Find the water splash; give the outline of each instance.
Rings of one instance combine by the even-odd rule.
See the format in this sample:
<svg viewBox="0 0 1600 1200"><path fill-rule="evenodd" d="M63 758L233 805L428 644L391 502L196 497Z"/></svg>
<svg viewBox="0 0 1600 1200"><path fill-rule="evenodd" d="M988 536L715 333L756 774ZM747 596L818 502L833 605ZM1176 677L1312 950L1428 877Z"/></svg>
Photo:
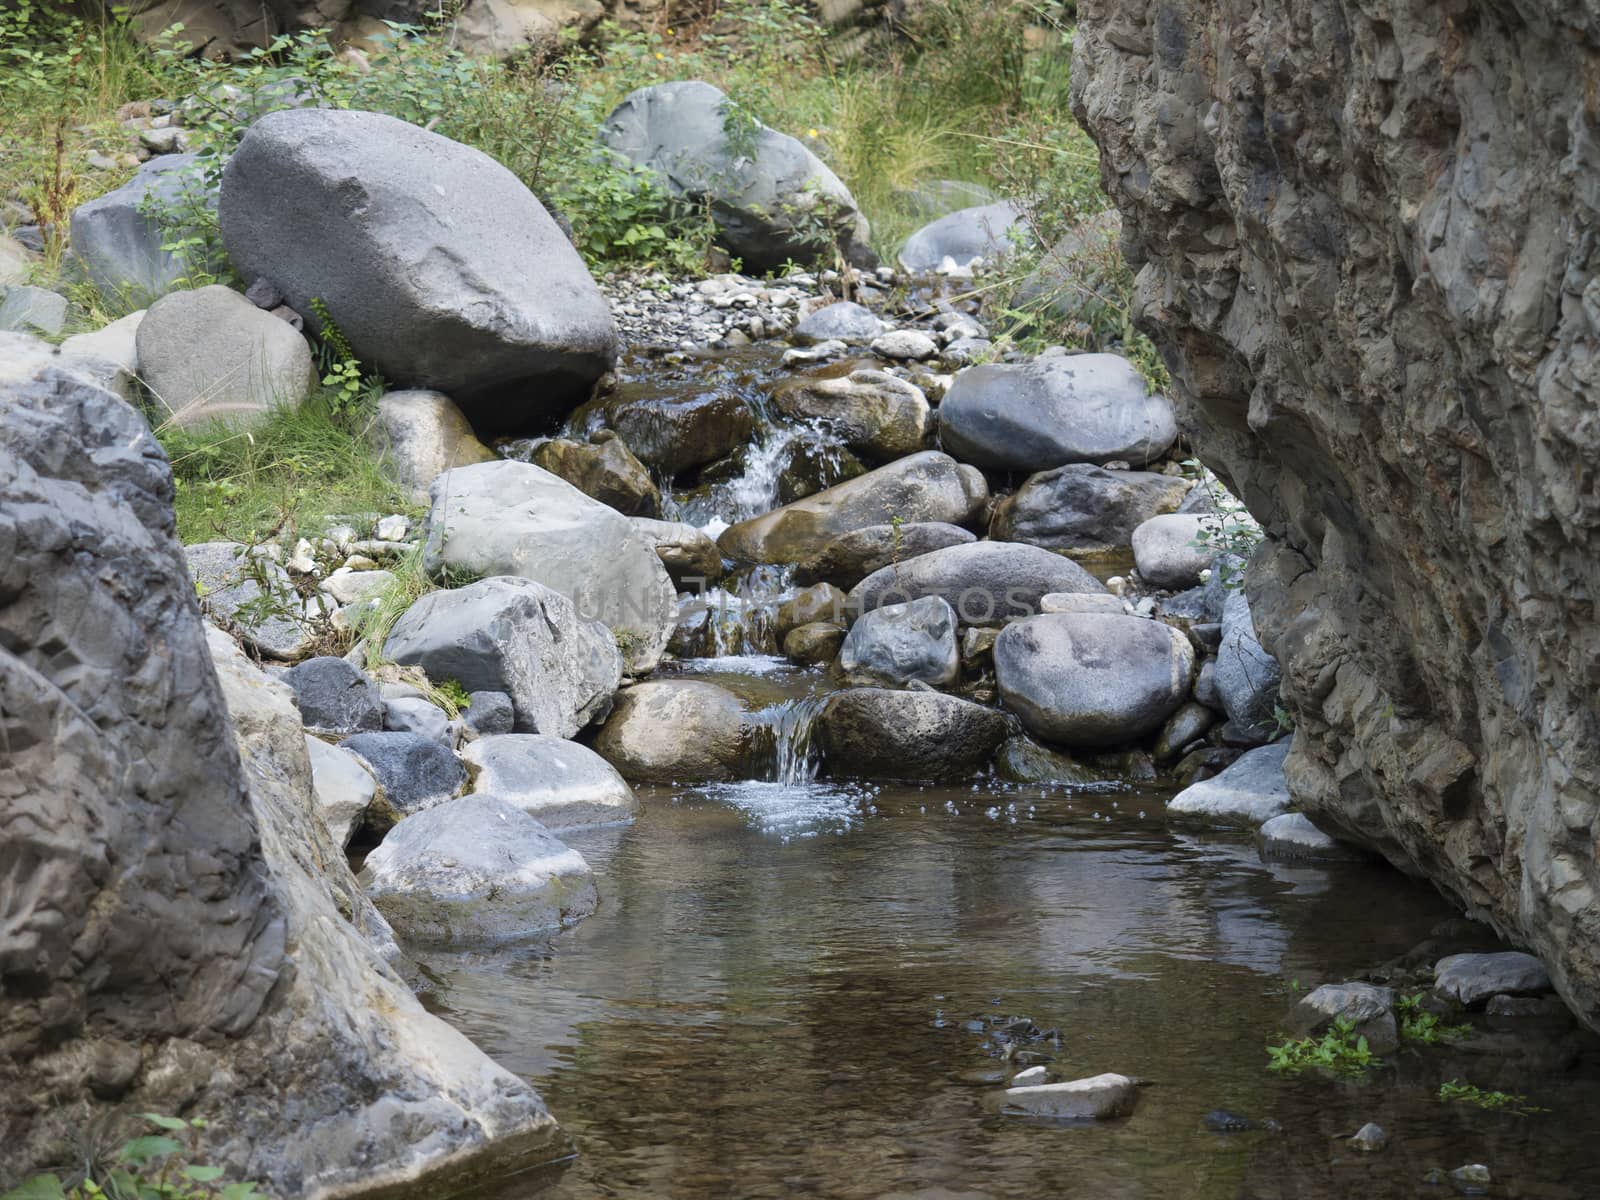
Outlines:
<svg viewBox="0 0 1600 1200"><path fill-rule="evenodd" d="M689 620L692 628L684 636L681 658L714 658L768 656L778 653L775 620L777 607L794 593L791 567L762 566L753 568L731 588L716 588L703 593L680 616L680 621Z"/></svg>
<svg viewBox="0 0 1600 1200"><path fill-rule="evenodd" d="M727 526L764 514L780 506L784 473L792 469L801 455L809 455L815 462L818 478L824 488L844 479L848 451L839 432L823 421L793 423L764 423L758 439L744 452L742 472L738 476L686 492L677 492L670 480L659 480L664 518L696 525L713 537Z"/></svg>
<svg viewBox="0 0 1600 1200"><path fill-rule="evenodd" d="M808 697L779 703L757 713L757 752L767 780L789 787L803 787L816 781L823 760L813 737L816 721L826 701L826 697Z"/></svg>

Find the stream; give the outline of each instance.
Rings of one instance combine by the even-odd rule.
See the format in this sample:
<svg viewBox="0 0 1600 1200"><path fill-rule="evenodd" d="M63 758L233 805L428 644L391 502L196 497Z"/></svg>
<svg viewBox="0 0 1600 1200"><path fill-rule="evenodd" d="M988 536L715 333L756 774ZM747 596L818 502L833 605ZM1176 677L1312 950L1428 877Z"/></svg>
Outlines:
<svg viewBox="0 0 1600 1200"><path fill-rule="evenodd" d="M1167 786L1109 784L1097 790L981 783L926 787L819 780L808 720L834 685L822 669L790 667L763 632L760 602L785 594L786 572L766 567L729 584L695 655L664 664L659 676L706 679L738 693L765 728L764 777L725 784L638 788L642 809L632 825L562 831L598 873L600 911L549 941L496 952L423 951L427 1003L540 1092L579 1153L557 1171L504 1184L485 1198L839 1197L843 1200L1029 1200L1047 1197L1410 1197L1456 1193L1422 1181L1431 1169L1488 1163L1494 1196L1559 1200L1600 1195L1600 1058L1595 1041L1559 1024L1485 1021L1458 1044L1404 1047L1360 1079L1274 1075L1266 1059L1297 996L1317 984L1362 976L1460 922L1433 889L1378 863L1296 867L1263 861L1248 835L1185 831L1166 820ZM1148 1081L1132 1118L1088 1126L1000 1115L992 1101L1012 1069L1044 1062L1063 1080L1112 1070ZM713 529L774 506L778 473L795 441L828 450L826 434L762 424L739 475L693 494L668 494L672 516ZM1439 1085L1453 1078L1522 1094L1542 1111L1525 1115L1441 1102ZM750 355L709 364L707 387L735 383L756 397ZM1203 1119L1216 1108L1279 1124L1275 1131L1211 1132ZM1388 1150L1362 1155L1343 1140L1369 1120L1390 1132Z"/></svg>

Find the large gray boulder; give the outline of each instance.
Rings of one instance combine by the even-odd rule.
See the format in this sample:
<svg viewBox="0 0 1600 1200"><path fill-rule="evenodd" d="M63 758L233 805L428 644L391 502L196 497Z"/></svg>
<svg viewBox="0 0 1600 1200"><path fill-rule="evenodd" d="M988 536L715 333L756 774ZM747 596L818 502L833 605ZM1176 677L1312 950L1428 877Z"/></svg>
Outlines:
<svg viewBox="0 0 1600 1200"><path fill-rule="evenodd" d="M1280 732L1276 716L1282 673L1278 663L1262 646L1256 635L1248 599L1243 589L1228 592L1223 608L1221 641L1216 656L1215 683L1224 710L1240 735L1259 741L1264 741Z"/></svg>
<svg viewBox="0 0 1600 1200"><path fill-rule="evenodd" d="M134 335L142 379L165 414L164 423L185 427L219 419L234 424L252 424L278 407L295 408L309 397L318 380L307 340L290 324L256 307L241 295L219 284L194 290L170 293L152 304Z"/></svg>
<svg viewBox="0 0 1600 1200"><path fill-rule="evenodd" d="M994 709L931 690L898 691L879 688L858 688L835 694L826 701L817 717L813 737L822 754L823 769L832 776L871 779L919 781L948 781L968 779L986 766L1009 731L1006 716Z"/></svg>
<svg viewBox="0 0 1600 1200"><path fill-rule="evenodd" d="M592 913L598 900L591 870L581 854L563 844L535 818L507 800L487 795L469 795L402 820L367 857L359 879L368 896L403 939L422 944L494 945L557 931Z"/></svg>
<svg viewBox="0 0 1600 1200"><path fill-rule="evenodd" d="M851 450L870 461L886 462L923 450L932 429L932 411L922 390L913 384L882 371L863 369L844 377L800 377L781 384L773 391L773 403L779 412L792 418L821 421L837 431Z"/></svg>
<svg viewBox="0 0 1600 1200"><path fill-rule="evenodd" d="M980 472L936 451L925 451L902 459L758 517L731 525L717 540L727 556L748 563L797 563L819 552L836 538L871 525L892 524L897 519L906 523L936 522L962 525L971 521L987 501L988 487Z"/></svg>
<svg viewBox="0 0 1600 1200"><path fill-rule="evenodd" d="M131 180L120 187L75 208L70 219L71 250L97 288L131 306L142 307L186 283L188 278L221 265L205 259L204 252L189 248L176 252L161 249L197 235L217 206L217 190L206 181L204 165L196 154L162 155L142 165Z"/></svg>
<svg viewBox="0 0 1600 1200"><path fill-rule="evenodd" d="M1094 465L1074 463L1032 476L1014 493L997 504L989 533L997 540L1019 542L1080 556L1102 555L1129 548L1134 530L1151 517L1176 509L1189 489L1188 480L1160 473L1128 470L1108 471Z"/></svg>
<svg viewBox="0 0 1600 1200"><path fill-rule="evenodd" d="M488 576L518 576L539 582L569 598L582 618L600 621L615 633L628 672L644 674L658 663L676 619L676 591L653 546L637 533L627 517L587 496L560 478L531 464L504 460L451 470L441 475L431 487L432 504L425 523L424 561L430 571L461 567Z"/></svg>
<svg viewBox="0 0 1600 1200"><path fill-rule="evenodd" d="M995 625L1039 613L1044 595L1058 593L1106 594L1104 585L1071 560L1033 546L982 541L951 546L880 568L860 582L849 594L851 605L861 612L926 596L940 596L954 609L962 624Z"/></svg>
<svg viewBox="0 0 1600 1200"><path fill-rule="evenodd" d="M392 626L383 646L386 657L399 664L420 666L435 683L456 680L467 692L500 692L512 699L516 731L569 738L606 711L621 679L622 659L610 631L599 622L583 619L566 597L533 580L519 577L491 577L457 589L433 591L419 598Z"/></svg>
<svg viewBox="0 0 1600 1200"><path fill-rule="evenodd" d="M1117 355L1096 353L1046 358L1023 364L988 364L967 368L958 374L940 408L940 436L943 447L961 460L997 470L1038 472L1075 462L1099 464L1118 459L1137 467L1162 458L1175 442L1178 431L1170 402L1163 396L1150 394L1144 381L1132 364Z"/></svg>
<svg viewBox="0 0 1600 1200"><path fill-rule="evenodd" d="M268 278L314 329L322 325L310 301L321 301L363 364L400 386L437 389L452 397L482 431L518 430L552 420L581 402L615 356L616 336L608 306L576 251L540 203L515 176L484 153L385 115L358 111L298 109L269 113L250 127L223 173L219 218L229 257L243 279Z"/></svg>
<svg viewBox="0 0 1600 1200"><path fill-rule="evenodd" d="M743 775L755 724L736 695L714 684L695 680L657 680L634 685L619 694L614 710L593 739L593 748L631 782L671 783L735 779Z"/></svg>
<svg viewBox="0 0 1600 1200"><path fill-rule="evenodd" d="M139 1129L138 1113L176 1111L208 1122L198 1135L204 1159L279 1196L368 1194L376 1178L431 1196L566 1156L562 1137L530 1088L425 1009L388 963L394 939L358 888L315 812L305 737L288 688L257 669L221 634L207 641L173 520L171 472L144 419L120 400L62 367L0 354L0 703L5 732L6 935L0 953L7 994L5 1055L0 1056L0 1190L79 1157L85 1128Z"/></svg>
<svg viewBox="0 0 1600 1200"><path fill-rule="evenodd" d="M760 274L788 261L810 262L839 248L852 258L867 254L868 226L849 190L820 159L795 138L766 127L714 86L700 81L677 81L638 89L623 100L607 119L600 134L602 143L636 165L654 172L670 193L697 205L708 205L724 246L742 259L744 270Z"/></svg>
<svg viewBox="0 0 1600 1200"><path fill-rule="evenodd" d="M848 682L859 685L903 686L915 680L937 687L950 686L959 676L960 659L956 643L956 613L942 597L928 596L907 603L884 606L862 615L851 627L839 653L839 666Z"/></svg>
<svg viewBox="0 0 1600 1200"><path fill-rule="evenodd" d="M639 804L631 788L613 766L590 748L562 738L529 734L512 734L480 738L464 749L461 756L473 777L473 792L499 796L551 828L613 823L631 819Z"/></svg>
<svg viewBox="0 0 1600 1200"><path fill-rule="evenodd" d="M1021 210L1008 200L961 209L938 218L911 234L899 252L900 265L908 271L921 274L936 271L948 257L958 267L965 268L976 258L991 264L1014 249L1014 238L1025 233L1027 228Z"/></svg>
<svg viewBox="0 0 1600 1200"><path fill-rule="evenodd" d="M1291 799L1284 773L1284 763L1291 745L1286 741L1250 750L1217 775L1193 784L1177 794L1167 805L1167 812L1173 816L1209 824L1255 828L1289 810Z"/></svg>
<svg viewBox="0 0 1600 1200"><path fill-rule="evenodd" d="M950 546L976 542L976 535L958 526L937 522L903 522L898 524L870 525L835 538L795 569L794 580L802 586L824 581L847 590L878 569Z"/></svg>
<svg viewBox="0 0 1600 1200"><path fill-rule="evenodd" d="M380 832L411 815L432 808L464 792L468 781L467 772L451 749L433 738L412 732L384 731L355 734L339 743L339 747L356 756L369 769L382 791L368 809L364 821L367 828Z"/></svg>
<svg viewBox="0 0 1600 1200"><path fill-rule="evenodd" d="M1077 748L1133 743L1157 731L1187 698L1196 662L1188 637L1167 625L1138 617L1084 613L1045 614L1013 623L1002 631L994 646L996 680L1003 704L1018 715L1030 734L1049 742Z"/></svg>
<svg viewBox="0 0 1600 1200"><path fill-rule="evenodd" d="M383 701L376 685L352 664L339 657L320 656L305 660L286 671L284 680L293 690L303 723L310 732L341 737L361 732L373 732L383 729L384 712Z"/></svg>
<svg viewBox="0 0 1600 1200"><path fill-rule="evenodd" d="M1535 956L1520 951L1503 951L1491 953L1469 953L1447 956L1434 965L1434 990L1437 995L1469 1007L1482 1004L1497 995L1536 995L1552 991L1551 978L1543 963Z"/></svg>
<svg viewBox="0 0 1600 1200"><path fill-rule="evenodd" d="M478 440L469 422L449 397L437 391L417 389L388 392L380 398L367 436L380 455L387 471L410 492L414 502L425 505L428 501L428 490L435 479L446 470L495 460L498 456Z"/></svg>

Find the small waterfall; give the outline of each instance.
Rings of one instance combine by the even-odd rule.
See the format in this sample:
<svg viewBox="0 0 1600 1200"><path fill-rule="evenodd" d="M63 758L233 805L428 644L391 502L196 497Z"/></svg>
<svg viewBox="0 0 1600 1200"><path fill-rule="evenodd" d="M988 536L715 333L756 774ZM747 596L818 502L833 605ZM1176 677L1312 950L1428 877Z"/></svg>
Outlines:
<svg viewBox="0 0 1600 1200"><path fill-rule="evenodd" d="M783 476L808 457L819 482L826 488L844 478L846 446L838 431L823 422L766 424L761 435L744 451L741 474L685 493L677 491L670 480L659 480L664 518L696 525L715 536L722 528L764 514L780 506Z"/></svg>
<svg viewBox="0 0 1600 1200"><path fill-rule="evenodd" d="M776 609L793 591L790 567L762 566L752 569L731 591L725 588L712 589L697 597L694 604L705 613L703 622L698 623L681 652L683 657L714 658L777 654L779 649L774 631Z"/></svg>
<svg viewBox="0 0 1600 1200"><path fill-rule="evenodd" d="M803 787L815 782L821 765L821 756L813 741L815 722L825 702L826 697L810 697L774 705L756 714L760 722L758 756L766 771L764 779L788 787Z"/></svg>

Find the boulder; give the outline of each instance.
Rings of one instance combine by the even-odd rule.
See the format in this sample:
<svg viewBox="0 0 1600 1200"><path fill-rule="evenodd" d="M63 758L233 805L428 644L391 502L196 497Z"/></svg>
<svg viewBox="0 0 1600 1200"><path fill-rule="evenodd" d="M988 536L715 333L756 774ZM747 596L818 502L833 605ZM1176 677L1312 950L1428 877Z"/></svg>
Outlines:
<svg viewBox="0 0 1600 1200"><path fill-rule="evenodd" d="M949 257L959 269L968 267L975 258L990 264L1012 251L1017 237L1025 237L1028 231L1022 212L1010 201L999 201L979 206L960 209L940 217L909 235L899 254L899 262L904 269L915 274L927 274L936 271Z"/></svg>
<svg viewBox="0 0 1600 1200"><path fill-rule="evenodd" d="M1324 832L1302 813L1290 812L1269 818L1256 833L1262 858L1286 861L1332 862L1357 861L1365 857L1358 849L1338 841Z"/></svg>
<svg viewBox="0 0 1600 1200"><path fill-rule="evenodd" d="M23 285L4 289L0 295L0 331L23 333L53 337L60 334L65 327L69 313L69 304L64 296L42 287Z"/></svg>
<svg viewBox="0 0 1600 1200"><path fill-rule="evenodd" d="M1075 463L1031 476L1017 491L997 504L989 533L996 540L1020 542L1084 557L1111 553L1131 546L1134 529L1150 518L1178 507L1190 486L1184 479L1159 473L1136 471L1107 471L1094 465Z"/></svg>
<svg viewBox="0 0 1600 1200"><path fill-rule="evenodd" d="M907 523L871 525L842 535L832 540L798 566L793 575L795 582L804 585L819 582L828 582L847 590L878 569L954 545L968 544L976 540L974 533L955 525L937 522L911 522Z"/></svg>
<svg viewBox="0 0 1600 1200"><path fill-rule="evenodd" d="M996 771L1000 778L1012 783L1053 785L1086 786L1107 781L1107 772L1057 750L1044 746L1025 736L1007 738L996 755Z"/></svg>
<svg viewBox="0 0 1600 1200"><path fill-rule="evenodd" d="M1065 746L1094 747L1136 742L1157 730L1187 698L1194 670L1194 653L1186 636L1169 626L1137 617L1093 614L1047 614L1014 622L1001 632L994 649L996 679L1002 701L1035 737Z"/></svg>
<svg viewBox="0 0 1600 1200"><path fill-rule="evenodd" d="M803 625L821 621L828 621L839 624L848 624L847 599L843 592L829 584L824 583L810 586L797 592L781 603L773 610L771 624L773 636L781 643L790 631Z"/></svg>
<svg viewBox="0 0 1600 1200"><path fill-rule="evenodd" d="M836 658L847 634L845 626L828 621L818 621L798 626L788 631L781 643L784 655L791 661L802 666L826 665Z"/></svg>
<svg viewBox="0 0 1600 1200"><path fill-rule="evenodd" d="M183 548L201 607L213 620L236 634L263 656L292 662L305 656L314 644L313 632L306 624L295 588L286 571L270 559L236 542L194 543Z"/></svg>
<svg viewBox="0 0 1600 1200"><path fill-rule="evenodd" d="M495 690L474 690L468 693L468 705L463 714L467 725L480 736L512 733L515 728L515 706L510 694Z"/></svg>
<svg viewBox="0 0 1600 1200"><path fill-rule="evenodd" d="M848 189L820 159L796 139L766 127L718 89L702 81L677 81L641 88L624 99L607 119L600 134L603 145L653 174L671 194L697 207L708 207L723 246L743 260L743 269L759 275L791 260L804 263L832 254L837 247L853 260L868 256L869 228Z"/></svg>
<svg viewBox="0 0 1600 1200"><path fill-rule="evenodd" d="M137 385L140 369L137 352L136 334L147 310L139 310L110 323L96 331L69 336L61 342L60 354L79 369L92 373L109 389L132 403L137 397Z"/></svg>
<svg viewBox="0 0 1600 1200"><path fill-rule="evenodd" d="M723 577L724 571L723 560L715 542L695 526L684 523L635 517L632 525L642 539L652 546L679 591L703 591Z"/></svg>
<svg viewBox="0 0 1600 1200"><path fill-rule="evenodd" d="M754 417L747 401L737 393L714 390L696 390L687 392L643 393L636 387L623 386L616 397L602 405L605 419L643 464L670 477L724 458L747 442L754 432Z"/></svg>
<svg viewBox="0 0 1600 1200"><path fill-rule="evenodd" d="M531 460L536 465L567 481L589 496L628 516L656 517L660 511L660 494L645 467L619 437L601 435L599 440L583 443L555 438L538 446Z"/></svg>
<svg viewBox="0 0 1600 1200"><path fill-rule="evenodd" d="M717 539L724 554L746 563L797 563L819 552L836 538L868 526L894 523L895 518L908 523L935 522L962 524L971 521L987 501L987 486L980 472L934 450L906 457L769 513L735 524Z"/></svg>
<svg viewBox="0 0 1600 1200"><path fill-rule="evenodd" d="M622 659L612 634L600 623L583 619L564 596L533 580L517 577L491 577L458 589L433 591L419 598L392 626L383 646L386 657L399 664L420 666L435 683L454 680L470 693L480 691L505 693L512 701L516 731L569 738L605 712L622 676Z"/></svg>
<svg viewBox="0 0 1600 1200"><path fill-rule="evenodd" d="M942 597L928 596L906 603L879 607L861 616L851 627L839 653L839 665L846 679L851 685L901 687L916 679L935 687L949 687L959 677L960 661L956 643L956 613Z"/></svg>
<svg viewBox="0 0 1600 1200"><path fill-rule="evenodd" d="M495 460L497 455L477 439L469 422L449 397L439 392L424 390L404 390L385 393L377 403L376 418L369 428L369 436L391 475L410 492L414 502L426 505L431 484L443 471Z"/></svg>
<svg viewBox="0 0 1600 1200"><path fill-rule="evenodd" d="M1178 760L1192 743L1203 737L1216 722L1216 715L1203 704L1190 700L1181 705L1166 722L1152 750L1155 761L1164 765Z"/></svg>
<svg viewBox="0 0 1600 1200"><path fill-rule="evenodd" d="M341 737L361 732L377 731L383 728L383 702L376 685L355 667L341 658L322 656L300 662L285 673L284 680L293 690L303 723L310 732Z"/></svg>
<svg viewBox="0 0 1600 1200"><path fill-rule="evenodd" d="M176 288L185 286L191 276L211 273L220 265L192 247L170 251L161 249L199 235L217 207L217 192L207 181L204 165L197 154L162 155L144 164L126 184L75 208L70 219L71 250L93 283L103 293L133 307L143 307Z"/></svg>
<svg viewBox="0 0 1600 1200"><path fill-rule="evenodd" d="M1180 792L1168 803L1167 811L1170 815L1218 825L1242 826L1254 829L1290 809L1290 793L1284 777L1284 761L1289 751L1289 741L1250 750L1217 775L1193 784Z"/></svg>
<svg viewBox="0 0 1600 1200"><path fill-rule="evenodd" d="M1009 1088L1001 1096L1002 1111L1012 1114L1068 1120L1102 1120L1130 1116L1139 1102L1139 1083L1133 1079L1113 1072L1068 1082Z"/></svg>
<svg viewBox="0 0 1600 1200"><path fill-rule="evenodd" d="M1292 1032L1305 1036L1321 1034L1340 1020L1349 1021L1354 1026L1352 1036L1366 1038L1370 1049L1377 1054L1395 1050L1399 1044L1398 1026L1394 1010L1395 996L1393 989L1360 982L1347 982L1319 986L1297 1002L1290 1014L1287 1022Z"/></svg>
<svg viewBox="0 0 1600 1200"><path fill-rule="evenodd" d="M593 748L631 782L686 783L742 778L754 726L736 695L714 684L693 680L664 680L641 683L622 691L610 716L594 737Z"/></svg>
<svg viewBox="0 0 1600 1200"><path fill-rule="evenodd" d="M344 739L338 746L356 756L371 771L382 792L368 808L364 825L379 833L409 816L440 804L462 793L468 780L466 771L450 748L433 739L409 732L366 732Z"/></svg>
<svg viewBox="0 0 1600 1200"><path fill-rule="evenodd" d="M506 800L487 795L469 795L409 817L397 824L367 857L359 879L369 898L403 938L418 944L458 944L478 949L555 931L590 915L598 903L592 872L582 855L563 844L537 820Z"/></svg>
<svg viewBox="0 0 1600 1200"><path fill-rule="evenodd" d="M817 345L833 342L849 345L869 343L886 330L884 322L870 310L853 301L838 301L818 308L801 318L791 332L791 339L803 345Z"/></svg>
<svg viewBox="0 0 1600 1200"><path fill-rule="evenodd" d="M218 420L247 425L279 407L295 408L309 397L318 382L308 342L291 325L261 310L235 292L218 284L191 291L172 292L152 304L136 332L136 350L142 378L164 414L164 424L187 426Z"/></svg>
<svg viewBox="0 0 1600 1200"><path fill-rule="evenodd" d="M422 1006L389 964L394 938L360 891L316 812L306 740L288 688L254 667L224 635L206 636L175 529L169 465L140 414L69 368L0 352L0 702L5 732L6 937L0 968L6 979L6 1052L0 1059L0 1190L77 1159L85 1129L148 1129L138 1113L178 1111L207 1123L198 1135L204 1160L277 1196L368 1194L376 1178L432 1196L562 1159L570 1152L534 1092Z"/></svg>
<svg viewBox="0 0 1600 1200"><path fill-rule="evenodd" d="M935 691L859 688L834 694L824 704L816 720L813 737L822 754L824 770L832 776L877 780L948 781L968 779L986 766L1007 734L1007 719L996 710Z"/></svg>
<svg viewBox="0 0 1600 1200"><path fill-rule="evenodd" d="M461 755L473 777L473 792L499 796L551 828L613 823L630 820L639 805L632 790L619 773L604 758L579 743L545 735L509 734L481 738L464 749Z"/></svg>
<svg viewBox="0 0 1600 1200"><path fill-rule="evenodd" d="M1248 599L1243 590L1229 592L1223 608L1221 638L1216 657L1215 684L1220 702L1230 721L1243 736L1258 742L1277 736L1280 730L1276 715L1282 672L1276 660L1263 648L1256 635Z"/></svg>
<svg viewBox="0 0 1600 1200"><path fill-rule="evenodd" d="M877 370L858 370L845 377L800 377L778 385L772 396L777 411L791 418L820 421L837 431L851 450L866 459L879 462L890 461L922 450L931 433L931 409L921 388L891 375Z"/></svg>
<svg viewBox="0 0 1600 1200"><path fill-rule="evenodd" d="M1208 515L1171 513L1151 517L1135 529L1131 542L1137 569L1146 582L1157 589L1178 590L1195 587L1201 582L1200 575L1210 567L1217 553L1211 541L1220 531L1216 518Z"/></svg>
<svg viewBox="0 0 1600 1200"><path fill-rule="evenodd" d="M1010 543L976 542L943 548L878 569L850 591L850 601L857 611L867 612L884 605L937 595L950 604L963 624L1000 625L1014 619L1038 613L1044 594L1075 592L1104 594L1104 586L1075 562L1039 548Z"/></svg>
<svg viewBox="0 0 1600 1200"><path fill-rule="evenodd" d="M1537 957L1521 952L1508 951L1493 953L1473 953L1452 955L1438 961L1434 969L1434 991L1436 995L1469 1007L1480 1005L1496 995L1535 995L1550 992L1553 986L1549 972Z"/></svg>
<svg viewBox="0 0 1600 1200"><path fill-rule="evenodd" d="M659 660L676 617L676 592L657 554L623 515L587 496L563 480L531 464L503 460L446 471L431 488L432 504L425 525L424 562L432 573L448 567L463 568L488 576L518 576L539 582L569 598L581 618L601 621L617 635L626 671L648 673Z"/></svg>
<svg viewBox="0 0 1600 1200"><path fill-rule="evenodd" d="M1117 459L1138 467L1162 458L1176 441L1177 426L1167 398L1149 393L1142 377L1130 362L1116 355L1095 353L1044 358L1023 364L985 364L960 371L940 407L940 437L943 448L963 461L998 470L1040 472L1075 462L1099 464Z"/></svg>
<svg viewBox="0 0 1600 1200"><path fill-rule="evenodd" d="M450 719L442 709L424 697L404 696L384 699L383 727L386 731L413 733L453 748L455 741Z"/></svg>
<svg viewBox="0 0 1600 1200"><path fill-rule="evenodd" d="M616 335L607 303L559 226L513 174L482 152L379 113L304 108L269 113L251 125L223 172L219 218L228 254L241 278L269 280L314 329L323 327L311 300L324 306L364 365L402 386L436 389L450 395L481 431L516 431L551 421L581 402L615 356Z"/></svg>
<svg viewBox="0 0 1600 1200"><path fill-rule="evenodd" d="M347 846L377 794L377 783L369 769L352 753L308 735L305 739L312 777L313 798L315 807L335 845L342 849Z"/></svg>

